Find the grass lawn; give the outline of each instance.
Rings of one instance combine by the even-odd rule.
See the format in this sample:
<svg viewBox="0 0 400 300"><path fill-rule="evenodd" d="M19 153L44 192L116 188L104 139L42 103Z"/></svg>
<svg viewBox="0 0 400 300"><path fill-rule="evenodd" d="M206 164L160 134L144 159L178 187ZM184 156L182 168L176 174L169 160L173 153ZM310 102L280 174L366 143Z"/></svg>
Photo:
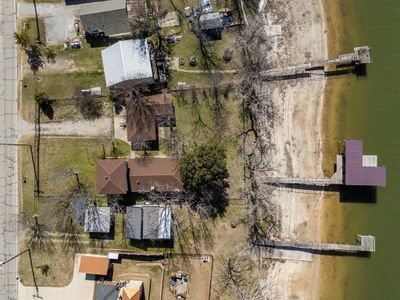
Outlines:
<svg viewBox="0 0 400 300"><path fill-rule="evenodd" d="M31 72L28 65L24 63L24 72L22 86L22 100L20 103L20 110L24 119L33 122L34 118L35 104L34 100L35 94L42 92L46 94L50 99L57 100L53 105L54 115L52 120L56 121L69 120L74 120L81 117L76 108L67 100L73 97L73 90L75 86L80 86L83 88L89 88L97 86L101 86L104 93L108 95L108 89L106 88L101 57L101 50L104 48L91 48L89 44L83 39L82 41L83 49L63 49L63 45L51 46L56 53L55 62L45 62L43 69L40 69L36 75ZM44 114L43 121L49 120ZM109 97L104 97L102 101L107 101Z"/></svg>
<svg viewBox="0 0 400 300"><path fill-rule="evenodd" d="M22 89L22 98L20 110L24 119L34 123L35 115L35 94L42 92L51 99L57 100L56 105L54 105L54 120L76 119L77 116L76 111L74 106L70 104L68 100L72 97L74 86L80 86L84 88L88 88L96 86L100 86L105 89L104 77L102 73L94 72L77 72L75 73L64 73L48 74L34 75L31 73L27 73L24 77L23 82L24 86ZM43 122L48 118L44 117ZM104 101L107 101L107 97L105 97Z"/></svg>
<svg viewBox="0 0 400 300"><path fill-rule="evenodd" d="M219 97L220 109L217 109L217 103L208 90L200 91L199 89L194 97L190 92L184 94L174 93L174 104L176 112L177 124L177 130L184 140L191 144L205 142L209 140L219 141L226 147L227 153L227 164L230 177L229 182L231 186L229 190L231 197L238 197L240 193L243 182L242 162L239 156L238 149L241 142L239 138L242 126L240 119L240 115L241 111L239 103L233 99L232 95L223 95L224 91L220 91Z"/></svg>
<svg viewBox="0 0 400 300"><path fill-rule="evenodd" d="M74 256L64 254L61 249L61 244L55 244L55 246L52 253L46 253L42 254L34 252L32 254L32 258L36 280L39 286L49 286L60 287L68 285L72 279L74 260ZM26 253L19 257L19 273L22 278L22 283L26 286L34 286L28 253ZM50 267L47 276L41 272L40 266L44 265L46 264ZM21 245L21 249L25 249L25 245Z"/></svg>
<svg viewBox="0 0 400 300"><path fill-rule="evenodd" d="M180 67L189 70L201 70L205 69L204 62L201 54L199 41L195 34L193 33L187 20L183 12L185 7L191 5L199 3L188 3L185 1L180 0L176 1L170 0L164 0L160 2L162 7L171 11L178 10L181 26L177 27L164 28L162 30L165 35L170 35L174 33L183 36L182 40L173 45L170 56L182 58L186 64ZM211 41L209 47L210 51L216 55L216 62L220 70L228 70L236 69L239 62L239 54L235 52L233 54L232 62L226 63L221 59L226 49L235 50L236 30L231 28L223 31L221 40ZM192 67L188 62L190 57L194 56L197 60L197 65ZM230 3L226 5L214 3L214 11L217 11L217 8L230 7Z"/></svg>
<svg viewBox="0 0 400 300"><path fill-rule="evenodd" d="M24 18L19 18L18 21L18 31L21 31L22 29L26 29L29 37L30 37L32 43L36 40L37 36L37 32L36 21L34 17L26 17ZM44 20L43 18L38 18L39 28L39 30L41 41L46 41L46 36Z"/></svg>
<svg viewBox="0 0 400 300"><path fill-rule="evenodd" d="M81 183L86 185L94 191L95 189L95 160L102 157L102 144L105 145L107 156L111 155L112 147L111 142L100 138L87 139L79 138L51 138L41 137L40 160L40 182L41 196L46 197L65 193L65 189L76 183L76 179L70 172L79 172L79 178ZM19 154L20 170L21 177L26 177L26 182L21 185L22 209L25 212L31 212L33 208L33 199L34 179L32 163L28 147L21 147ZM129 145L116 139L114 143L121 155L129 155L130 151ZM21 143L26 143L33 144L33 137L22 140Z"/></svg>

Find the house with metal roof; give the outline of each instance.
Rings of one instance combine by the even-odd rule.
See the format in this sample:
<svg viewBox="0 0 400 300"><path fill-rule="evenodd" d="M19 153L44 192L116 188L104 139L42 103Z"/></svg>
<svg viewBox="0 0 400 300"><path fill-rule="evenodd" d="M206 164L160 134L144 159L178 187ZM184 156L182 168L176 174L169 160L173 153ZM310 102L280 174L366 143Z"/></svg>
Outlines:
<svg viewBox="0 0 400 300"><path fill-rule="evenodd" d="M126 237L130 239L141 240L160 240L171 239L171 208L157 205L135 205L127 208L126 218L125 222L126 226L125 231Z"/></svg>
<svg viewBox="0 0 400 300"><path fill-rule="evenodd" d="M97 193L108 195L126 194L128 190L128 184L127 180L128 168L127 164L126 159L103 159L96 161L96 189Z"/></svg>
<svg viewBox="0 0 400 300"><path fill-rule="evenodd" d="M138 39L136 40L126 40L120 41L108 47L101 52L105 78L106 86L112 88L125 82L130 82L134 85L143 85L150 84L154 82L153 72L151 60L150 48L146 39Z"/></svg>
<svg viewBox="0 0 400 300"><path fill-rule="evenodd" d="M125 234L126 238L138 240L141 240L142 236L142 208L143 207L135 205L137 206L130 206L126 208L125 223Z"/></svg>
<svg viewBox="0 0 400 300"><path fill-rule="evenodd" d="M128 163L130 188L132 192L141 192L160 191L169 192L182 191L183 189L183 185L180 173L179 165L177 160L173 158L163 157L164 158L156 157L145 157L141 158L129 159Z"/></svg>
<svg viewBox="0 0 400 300"><path fill-rule="evenodd" d="M109 266L109 260L107 256L95 255L82 255L81 257L80 255L79 268L79 272L82 273L90 274L95 275L100 275L104 276L108 274Z"/></svg>
<svg viewBox="0 0 400 300"><path fill-rule="evenodd" d="M346 140L345 143L344 170L344 181L345 185L356 186L386 186L386 167L378 167L378 159L376 155L363 155L363 142L359 140Z"/></svg>
<svg viewBox="0 0 400 300"><path fill-rule="evenodd" d="M109 233L111 224L111 211L110 207L97 207L93 206L85 209L84 231L91 233Z"/></svg>

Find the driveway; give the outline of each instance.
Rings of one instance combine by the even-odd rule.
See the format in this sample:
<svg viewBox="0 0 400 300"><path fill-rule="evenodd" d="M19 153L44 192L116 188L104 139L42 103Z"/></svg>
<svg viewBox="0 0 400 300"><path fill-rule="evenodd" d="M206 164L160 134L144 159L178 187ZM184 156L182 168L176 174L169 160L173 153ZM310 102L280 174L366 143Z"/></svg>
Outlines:
<svg viewBox="0 0 400 300"><path fill-rule="evenodd" d="M70 284L65 287L39 287L39 293L40 299L45 300L92 300L93 298L95 283L95 281L91 280L86 280L86 274L79 273L79 265L81 254L76 254L75 258L73 278ZM37 300L37 298L33 296L36 295L36 291L34 287L27 287L19 283L18 290L19 288L19 293L18 300Z"/></svg>
<svg viewBox="0 0 400 300"><path fill-rule="evenodd" d="M41 3L37 5L38 16L44 18L45 25L46 29L46 43L51 44L62 43L76 36L74 26L75 17L76 13L79 9L80 5L65 5L65 3L50 4L46 3ZM34 7L32 3L29 3L20 1L18 4L18 17L29 16L35 16Z"/></svg>

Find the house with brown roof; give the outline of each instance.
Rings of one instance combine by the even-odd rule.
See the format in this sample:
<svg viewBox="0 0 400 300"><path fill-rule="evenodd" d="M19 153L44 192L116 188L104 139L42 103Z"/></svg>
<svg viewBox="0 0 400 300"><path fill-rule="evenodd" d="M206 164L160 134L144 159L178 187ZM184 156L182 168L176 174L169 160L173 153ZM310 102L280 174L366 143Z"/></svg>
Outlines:
<svg viewBox="0 0 400 300"><path fill-rule="evenodd" d="M127 163L125 159L105 159L101 160L96 160L96 189L97 193L102 194L110 195L117 194L126 194L128 190L127 177L128 172L128 168Z"/></svg>
<svg viewBox="0 0 400 300"><path fill-rule="evenodd" d="M127 118L126 122L127 134L127 140L131 142L131 146L133 150L141 150L158 149L158 127L176 127L175 111L172 102L172 95L167 93L161 93L143 98L146 104L150 115L139 118L129 117L133 113L130 111L136 108L128 104L126 108Z"/></svg>
<svg viewBox="0 0 400 300"><path fill-rule="evenodd" d="M175 192L176 191L182 191L183 187L178 160L173 158L165 157L161 158L157 157L142 157L144 158L127 159L111 159L97 160L96 165L96 181L97 193L101 194L110 195L118 194L121 195L131 192L149 192L154 190Z"/></svg>
<svg viewBox="0 0 400 300"><path fill-rule="evenodd" d="M180 173L179 165L177 160L173 158L143 157L144 158L129 159L128 163L130 188L131 192L149 192L154 190L163 191L183 191L183 185Z"/></svg>

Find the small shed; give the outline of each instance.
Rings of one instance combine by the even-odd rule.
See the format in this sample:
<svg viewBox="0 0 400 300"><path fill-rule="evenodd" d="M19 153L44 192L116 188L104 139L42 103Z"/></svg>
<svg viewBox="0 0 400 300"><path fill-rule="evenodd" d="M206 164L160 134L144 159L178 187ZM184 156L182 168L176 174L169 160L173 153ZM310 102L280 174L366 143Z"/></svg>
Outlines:
<svg viewBox="0 0 400 300"><path fill-rule="evenodd" d="M95 275L100 275L104 276L108 274L109 266L109 260L107 256L93 255L83 255L80 257L79 272L83 273Z"/></svg>
<svg viewBox="0 0 400 300"><path fill-rule="evenodd" d="M134 84L150 84L154 82L153 73L150 55L150 48L146 39L139 39L135 40L128 40L120 41L101 51L106 84L107 87L113 87L126 81L130 81Z"/></svg>
<svg viewBox="0 0 400 300"><path fill-rule="evenodd" d="M110 233L111 217L111 211L110 207L97 207L93 206L85 209L85 213L84 230L85 232L94 233Z"/></svg>

